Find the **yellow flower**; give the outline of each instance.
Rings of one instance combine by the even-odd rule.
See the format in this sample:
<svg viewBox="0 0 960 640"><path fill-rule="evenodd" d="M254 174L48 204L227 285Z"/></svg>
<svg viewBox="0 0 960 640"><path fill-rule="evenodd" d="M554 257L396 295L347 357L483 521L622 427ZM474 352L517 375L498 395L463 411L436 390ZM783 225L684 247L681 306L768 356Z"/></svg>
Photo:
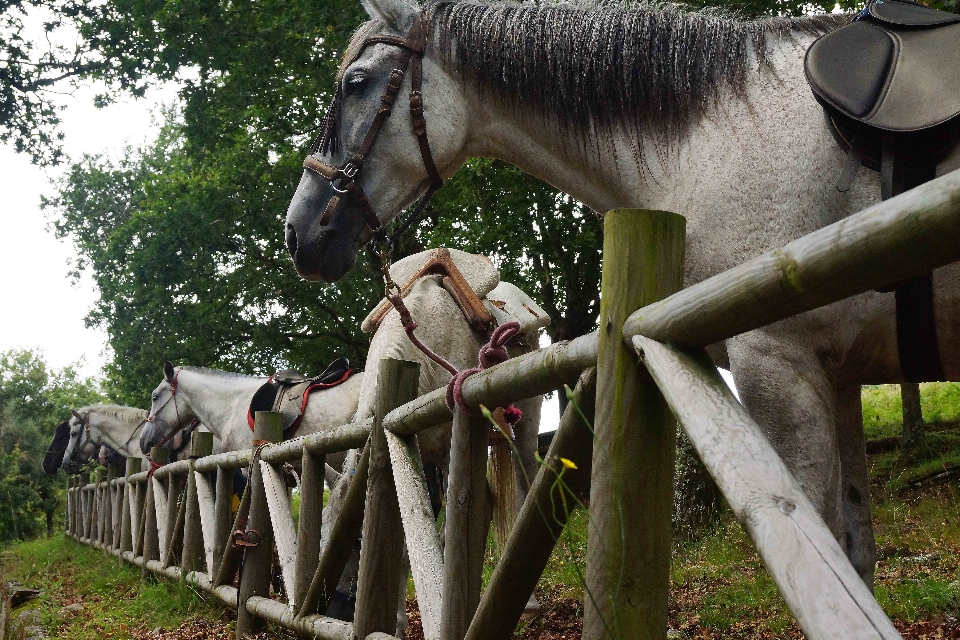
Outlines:
<svg viewBox="0 0 960 640"><path fill-rule="evenodd" d="M577 465L572 461L566 458L560 458L561 461L565 468L574 469L578 469Z"/></svg>

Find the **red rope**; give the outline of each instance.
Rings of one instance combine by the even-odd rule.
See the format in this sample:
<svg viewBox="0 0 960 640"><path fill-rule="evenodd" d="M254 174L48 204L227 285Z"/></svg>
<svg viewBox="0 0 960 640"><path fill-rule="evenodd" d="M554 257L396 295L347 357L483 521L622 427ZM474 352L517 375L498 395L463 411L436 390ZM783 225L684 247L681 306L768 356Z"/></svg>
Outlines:
<svg viewBox="0 0 960 640"><path fill-rule="evenodd" d="M474 415L480 413L467 405L462 394L462 386L469 376L503 362L510 357L505 345L521 331L520 322L513 321L502 324L494 330L488 342L480 348L478 356L478 366L460 372L448 361L420 341L414 333L418 326L399 295L391 293L388 297L400 316L402 325L411 342L423 353L446 370L453 376L447 386L446 403L451 412L456 407L469 414ZM522 418L522 411L512 404L504 408L504 418L512 427Z"/></svg>

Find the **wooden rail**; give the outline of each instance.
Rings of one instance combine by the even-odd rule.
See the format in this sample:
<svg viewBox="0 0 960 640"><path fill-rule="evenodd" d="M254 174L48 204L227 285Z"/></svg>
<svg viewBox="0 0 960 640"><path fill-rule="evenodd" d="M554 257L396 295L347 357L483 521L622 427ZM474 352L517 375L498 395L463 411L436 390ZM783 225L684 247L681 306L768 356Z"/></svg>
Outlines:
<svg viewBox="0 0 960 640"><path fill-rule="evenodd" d="M325 640L391 640L407 568L401 540L405 539L427 640L507 640L569 516L569 509L587 485L593 459L608 459L608 469L593 465L588 587L595 598L588 608L585 637L665 637L665 575L670 545L664 487L672 461L672 421L661 407L670 407L751 537L807 638L899 638L894 629L776 453L717 376L700 347L793 315L960 260L960 172L954 172L629 314L630 308L660 298L678 284L683 222L667 212L625 212L608 215L601 337L596 333L516 358L467 378L462 391L469 406L501 406L573 384L586 369L597 366L596 439L569 406L485 593L480 592L479 570L488 524L485 480L487 423L472 416L447 410L442 389L411 400L416 377L410 363L384 362L375 418L289 441L216 456L202 442L186 461L167 464L150 475L134 461L85 481L68 482L66 527L68 535L155 574L189 583L240 610L239 636L250 634L265 620ZM454 419L446 523L446 544L442 548L426 492L416 434ZM319 546L325 455L350 449L363 449L351 483L323 550ZM365 542L355 625L323 615L362 527ZM300 464L301 516L293 521L284 464ZM233 473L243 468L251 479L236 518L231 514ZM577 384L578 407L591 414L595 377L591 372ZM271 539L275 540L284 601L270 596ZM630 590L624 591L611 570L627 556ZM624 465L643 458L642 480L623 473ZM240 589L233 587L243 552L256 562L245 563ZM642 358L640 368L618 345L621 339ZM648 231L624 246L619 243L645 225ZM563 472L562 457L578 468ZM259 413L258 425L276 419Z"/></svg>

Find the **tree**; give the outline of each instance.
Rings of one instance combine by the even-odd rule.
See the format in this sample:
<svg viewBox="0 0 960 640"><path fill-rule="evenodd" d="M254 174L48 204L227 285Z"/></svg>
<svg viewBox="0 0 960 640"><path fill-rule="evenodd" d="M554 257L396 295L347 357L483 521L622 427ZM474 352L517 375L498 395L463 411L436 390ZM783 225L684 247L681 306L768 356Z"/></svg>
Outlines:
<svg viewBox="0 0 960 640"><path fill-rule="evenodd" d="M16 151L28 154L34 163L58 163L63 156L59 145L64 135L56 130L61 105L58 95L65 86L76 86L77 82L105 66L98 53L91 50L83 40L67 45L66 41L75 40L74 29L77 22L91 17L88 3L75 0L17 0L4 3L0 9L0 141L12 144Z"/></svg>
<svg viewBox="0 0 960 640"><path fill-rule="evenodd" d="M70 409L103 401L96 381L80 378L74 367L69 366L61 370L51 370L40 355L30 350L13 350L0 354L0 515L0 543L37 536L43 532L52 535L54 519L63 504L63 475L47 476L40 466L57 424L70 417Z"/></svg>
<svg viewBox="0 0 960 640"><path fill-rule="evenodd" d="M902 404L902 415L903 419L901 441L901 448L905 451L922 447L925 443L925 427L922 412L919 383L903 383L900 385Z"/></svg>

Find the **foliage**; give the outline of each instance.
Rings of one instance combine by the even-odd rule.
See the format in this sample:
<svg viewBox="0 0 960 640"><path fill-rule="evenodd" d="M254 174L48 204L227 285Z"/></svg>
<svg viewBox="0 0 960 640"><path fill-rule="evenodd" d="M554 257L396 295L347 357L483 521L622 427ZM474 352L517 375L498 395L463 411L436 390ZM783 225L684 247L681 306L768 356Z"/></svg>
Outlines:
<svg viewBox="0 0 960 640"><path fill-rule="evenodd" d="M148 404L150 392L160 379L162 361L224 368L245 373L270 373L290 365L315 374L340 353L362 363L368 341L357 329L378 293L364 264L342 283L322 289L300 280L286 254L282 238L282 217L296 165L286 161L271 164L269 145L248 149L243 158L214 154L190 155L187 135L181 121L171 120L151 149L135 151L116 161L100 156L87 157L73 165L56 196L43 204L59 214L53 224L60 237L70 236L77 247L76 270L91 269L101 295L86 322L106 328L115 357L106 370L114 397L135 407Z"/></svg>
<svg viewBox="0 0 960 640"><path fill-rule="evenodd" d="M95 381L80 379L73 366L58 371L50 369L39 354L28 350L15 350L0 354L0 544L13 540L34 537L44 532L51 533L54 515L59 513L63 502L63 475L51 477L43 472L41 465L57 424L69 418L69 409L101 400Z"/></svg>
<svg viewBox="0 0 960 640"><path fill-rule="evenodd" d="M85 43L68 44L76 21L91 16L89 5L81 0L17 0L0 4L0 142L11 143L16 151L28 154L34 163L58 163L63 155L59 145L64 135L57 131L61 103L57 97L65 86L75 86L78 81L104 66L103 59Z"/></svg>

